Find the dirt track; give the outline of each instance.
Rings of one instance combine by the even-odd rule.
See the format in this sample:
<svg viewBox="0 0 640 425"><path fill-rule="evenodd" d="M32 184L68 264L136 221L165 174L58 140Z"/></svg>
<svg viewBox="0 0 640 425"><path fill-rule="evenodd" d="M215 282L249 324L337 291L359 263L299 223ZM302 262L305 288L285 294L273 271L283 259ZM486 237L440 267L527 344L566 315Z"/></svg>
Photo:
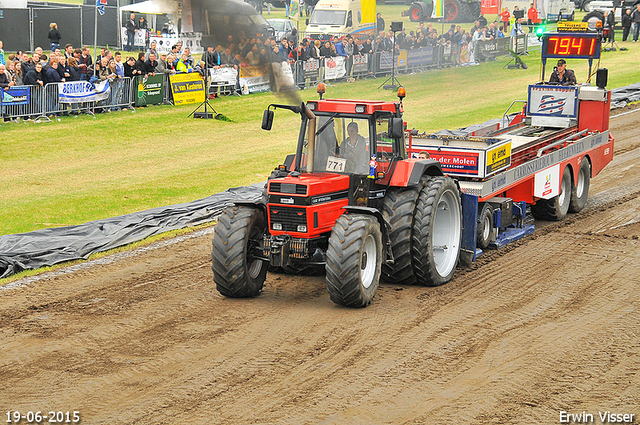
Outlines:
<svg viewBox="0 0 640 425"><path fill-rule="evenodd" d="M382 286L370 308L356 310L337 307L329 299L323 277L269 275L263 295L251 300L234 300L221 297L213 286L210 265L211 231L98 263L72 272L15 285L0 292L0 421L6 421L6 411L79 411L84 424L470 424L560 424L560 411L594 414L594 423L600 423L597 411L634 414L635 423L640 423L640 294L640 139L637 134L638 111L612 119L611 128L616 140L614 161L592 182L588 208L568 220L543 226L530 238L504 250L488 253L470 270L459 271L452 282L439 288Z"/></svg>

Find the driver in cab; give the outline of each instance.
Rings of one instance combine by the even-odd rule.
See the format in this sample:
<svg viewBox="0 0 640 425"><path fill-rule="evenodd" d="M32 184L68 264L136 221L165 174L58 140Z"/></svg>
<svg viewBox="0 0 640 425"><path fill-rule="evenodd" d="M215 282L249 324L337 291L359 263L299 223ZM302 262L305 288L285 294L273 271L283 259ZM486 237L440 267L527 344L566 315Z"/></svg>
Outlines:
<svg viewBox="0 0 640 425"><path fill-rule="evenodd" d="M565 59L559 59L556 67L550 77L549 82L551 84L563 85L564 86L573 85L577 84L577 82L574 71L569 69L566 69L567 65Z"/></svg>
<svg viewBox="0 0 640 425"><path fill-rule="evenodd" d="M358 125L355 121L348 124L347 129L348 136L342 143L339 148L340 154L339 156L346 159L346 170L358 174L368 174L369 170L369 152L366 139L358 133Z"/></svg>

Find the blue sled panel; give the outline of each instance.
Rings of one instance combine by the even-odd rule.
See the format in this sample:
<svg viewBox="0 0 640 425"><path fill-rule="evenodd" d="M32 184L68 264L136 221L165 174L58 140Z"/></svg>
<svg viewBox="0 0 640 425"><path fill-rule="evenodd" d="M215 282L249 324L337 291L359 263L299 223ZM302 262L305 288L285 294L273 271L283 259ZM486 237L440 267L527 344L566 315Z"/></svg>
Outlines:
<svg viewBox="0 0 640 425"><path fill-rule="evenodd" d="M489 244L495 248L499 248L504 246L517 240L525 236L533 234L535 230L535 226L528 224L524 224L522 228L506 228L504 232L500 234L496 241Z"/></svg>

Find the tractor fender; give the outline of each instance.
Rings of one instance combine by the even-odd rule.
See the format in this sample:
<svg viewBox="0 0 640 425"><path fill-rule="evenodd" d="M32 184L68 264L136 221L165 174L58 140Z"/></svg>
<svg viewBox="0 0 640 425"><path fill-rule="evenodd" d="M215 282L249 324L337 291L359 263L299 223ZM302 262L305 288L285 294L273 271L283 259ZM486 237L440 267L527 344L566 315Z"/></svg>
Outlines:
<svg viewBox="0 0 640 425"><path fill-rule="evenodd" d="M440 162L433 159L427 159L415 162L408 181L407 183L407 187L411 187L419 185L421 181L422 176L443 176L444 174L442 170Z"/></svg>
<svg viewBox="0 0 640 425"><path fill-rule="evenodd" d="M385 247L386 257L386 261L393 264L393 255L391 249L391 245L389 237L389 232L392 226L383 218L381 211L375 208L360 206L352 206L348 205L343 207L346 213L353 213L370 215L376 218L380 225L382 235L383 243Z"/></svg>
<svg viewBox="0 0 640 425"><path fill-rule="evenodd" d="M244 200L230 201L227 205L243 206L257 209L263 212L266 221L267 219L267 206L264 198L257 200Z"/></svg>

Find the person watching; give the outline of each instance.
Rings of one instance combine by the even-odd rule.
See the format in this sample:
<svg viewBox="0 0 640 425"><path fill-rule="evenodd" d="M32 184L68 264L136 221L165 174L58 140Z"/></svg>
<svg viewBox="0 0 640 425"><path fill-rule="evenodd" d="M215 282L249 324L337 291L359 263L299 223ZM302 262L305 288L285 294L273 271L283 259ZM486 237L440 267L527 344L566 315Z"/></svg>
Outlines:
<svg viewBox="0 0 640 425"><path fill-rule="evenodd" d="M556 67L550 77L549 83L554 84L566 86L569 85L573 85L578 84L573 70L567 69L566 61L563 59L559 59Z"/></svg>
<svg viewBox="0 0 640 425"><path fill-rule="evenodd" d="M419 151L418 158L419 160L428 159L430 158L430 154L426 151L421 151L420 153Z"/></svg>

